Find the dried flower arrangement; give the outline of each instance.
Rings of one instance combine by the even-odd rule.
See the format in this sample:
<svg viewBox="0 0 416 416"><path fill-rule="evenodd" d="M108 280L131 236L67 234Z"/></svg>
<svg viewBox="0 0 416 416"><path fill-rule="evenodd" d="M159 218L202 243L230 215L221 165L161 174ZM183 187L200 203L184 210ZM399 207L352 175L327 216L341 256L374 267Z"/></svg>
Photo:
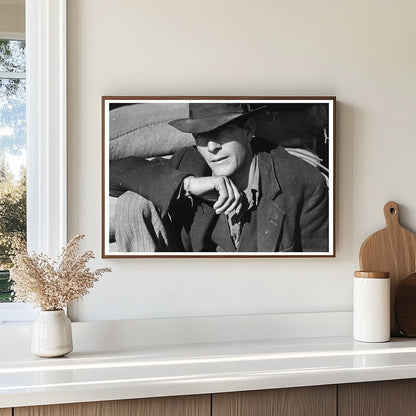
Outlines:
<svg viewBox="0 0 416 416"><path fill-rule="evenodd" d="M35 254L29 255L26 250L18 251L12 259L13 265L10 271L10 278L13 282L12 289L15 295L14 302L26 302L35 304L42 310L48 311L59 310L69 305L72 301L80 299L87 294L94 284L104 272L110 272L111 268L103 268L92 271L87 267L87 262L94 257L93 251L88 251L83 254L78 254L80 241L85 235L76 235L63 249L56 262L44 254Z"/></svg>

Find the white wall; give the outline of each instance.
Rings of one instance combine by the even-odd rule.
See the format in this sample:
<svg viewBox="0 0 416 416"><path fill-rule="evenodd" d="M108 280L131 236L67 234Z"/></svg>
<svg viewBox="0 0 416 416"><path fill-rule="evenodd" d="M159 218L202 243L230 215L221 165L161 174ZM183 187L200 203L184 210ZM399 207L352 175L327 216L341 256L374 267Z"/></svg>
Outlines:
<svg viewBox="0 0 416 416"><path fill-rule="evenodd" d="M73 317L82 321L89 320L206 315L338 311L352 310L352 272L358 268L358 252L364 238L384 225L383 206L389 199L400 203L402 224L416 232L416 126L416 26L414 22L416 3L412 0L351 0L347 2L335 0L296 1L200 0L151 1L123 0L69 0L68 5L68 67L69 237L79 232L87 234L83 248L93 249L98 258L94 266L111 266L114 272L103 277L87 297L72 311ZM337 123L336 201L337 255L334 259L133 259L100 260L101 154L100 99L101 95L336 95L338 100Z"/></svg>
<svg viewBox="0 0 416 416"><path fill-rule="evenodd" d="M19 1L20 2L16 2L16 5L10 4L3 4L0 1L0 32L25 32L25 14L24 3Z"/></svg>

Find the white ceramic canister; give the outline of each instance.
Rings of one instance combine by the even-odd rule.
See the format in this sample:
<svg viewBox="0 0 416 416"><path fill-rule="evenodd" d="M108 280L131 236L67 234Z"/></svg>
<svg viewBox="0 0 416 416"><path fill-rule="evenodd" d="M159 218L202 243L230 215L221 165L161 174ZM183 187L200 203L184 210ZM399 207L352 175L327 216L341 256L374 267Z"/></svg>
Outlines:
<svg viewBox="0 0 416 416"><path fill-rule="evenodd" d="M390 340L390 280L388 272L375 272L355 271L354 276L353 311L353 337L356 341L367 342L386 342Z"/></svg>

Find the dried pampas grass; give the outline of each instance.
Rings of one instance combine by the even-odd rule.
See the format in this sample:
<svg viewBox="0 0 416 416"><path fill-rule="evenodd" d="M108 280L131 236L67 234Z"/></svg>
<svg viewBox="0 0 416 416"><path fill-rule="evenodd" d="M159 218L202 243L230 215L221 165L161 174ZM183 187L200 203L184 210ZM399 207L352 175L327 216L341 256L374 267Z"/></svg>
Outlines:
<svg viewBox="0 0 416 416"><path fill-rule="evenodd" d="M57 261L54 261L44 254L35 254L29 255L26 250L18 251L12 259L13 265L10 271L10 278L13 282L14 302L26 302L35 304L42 310L52 311L61 309L69 305L72 301L80 299L86 295L103 273L110 272L111 268L103 268L92 271L87 267L87 262L94 257L93 251L88 251L83 254L78 254L80 242L85 235L76 235L63 249Z"/></svg>

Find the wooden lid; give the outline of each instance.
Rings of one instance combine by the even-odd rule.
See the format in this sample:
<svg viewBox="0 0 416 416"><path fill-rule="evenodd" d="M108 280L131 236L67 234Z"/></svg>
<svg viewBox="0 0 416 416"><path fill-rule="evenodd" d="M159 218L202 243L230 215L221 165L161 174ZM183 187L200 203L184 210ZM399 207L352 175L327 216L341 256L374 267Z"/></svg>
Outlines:
<svg viewBox="0 0 416 416"><path fill-rule="evenodd" d="M361 278L389 278L389 272L371 271L372 272L362 271L355 271L354 273L354 277Z"/></svg>

